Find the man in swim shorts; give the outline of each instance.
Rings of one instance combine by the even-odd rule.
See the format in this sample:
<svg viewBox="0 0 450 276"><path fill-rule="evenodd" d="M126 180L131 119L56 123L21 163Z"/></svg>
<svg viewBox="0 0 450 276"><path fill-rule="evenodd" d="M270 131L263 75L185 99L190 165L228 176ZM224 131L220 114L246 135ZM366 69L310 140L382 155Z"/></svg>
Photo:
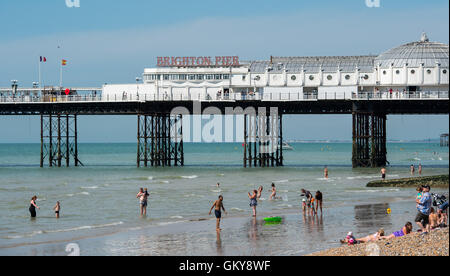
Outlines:
<svg viewBox="0 0 450 276"><path fill-rule="evenodd" d="M222 212L222 208L226 215L227 213L223 204L223 195L219 196L218 200L216 200L210 210L209 215L211 215L213 209L215 209L215 215L217 220L216 223L216 230L218 231L222 230L220 228L220 224L222 216L221 210Z"/></svg>

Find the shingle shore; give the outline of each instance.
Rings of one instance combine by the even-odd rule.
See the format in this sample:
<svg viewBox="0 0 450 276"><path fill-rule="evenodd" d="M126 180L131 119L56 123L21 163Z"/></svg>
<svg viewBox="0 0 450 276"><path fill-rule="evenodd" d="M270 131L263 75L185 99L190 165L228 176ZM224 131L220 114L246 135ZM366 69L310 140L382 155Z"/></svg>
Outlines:
<svg viewBox="0 0 450 276"><path fill-rule="evenodd" d="M414 233L404 237L388 240L384 240L372 243L362 244L349 246L348 245L323 251L309 255L310 256L371 256L375 255L384 256L449 256L449 228L440 230L436 230L425 235L417 233Z"/></svg>

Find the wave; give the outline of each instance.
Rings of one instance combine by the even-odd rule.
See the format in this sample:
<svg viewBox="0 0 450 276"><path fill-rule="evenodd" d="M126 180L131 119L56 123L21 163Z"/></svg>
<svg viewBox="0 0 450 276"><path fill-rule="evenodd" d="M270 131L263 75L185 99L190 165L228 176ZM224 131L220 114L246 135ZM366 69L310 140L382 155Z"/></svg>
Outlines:
<svg viewBox="0 0 450 276"><path fill-rule="evenodd" d="M33 237L37 235L48 234L57 233L61 233L77 231L84 230L95 229L111 227L120 225L125 224L121 221L113 223L98 225L87 226L83 226L65 229L53 230L41 230L35 231L29 234L10 236L5 237L8 239L16 239Z"/></svg>
<svg viewBox="0 0 450 276"><path fill-rule="evenodd" d="M169 217L172 219L183 219L183 216L171 216L173 217Z"/></svg>
<svg viewBox="0 0 450 276"><path fill-rule="evenodd" d="M191 176L181 176L181 178L186 179L195 179L199 177L197 175L193 175Z"/></svg>
<svg viewBox="0 0 450 276"><path fill-rule="evenodd" d="M239 208L235 208L237 207L229 209L232 211L243 212L244 212L244 210Z"/></svg>
<svg viewBox="0 0 450 276"><path fill-rule="evenodd" d="M290 181L288 180L277 180L272 182L276 183L286 183Z"/></svg>
<svg viewBox="0 0 450 276"><path fill-rule="evenodd" d="M348 190L344 192L355 193L369 193L386 192L397 192L401 190L399 189L384 189L380 190Z"/></svg>
<svg viewBox="0 0 450 276"><path fill-rule="evenodd" d="M97 189L100 187L96 186L92 186L88 187L81 187L81 189Z"/></svg>

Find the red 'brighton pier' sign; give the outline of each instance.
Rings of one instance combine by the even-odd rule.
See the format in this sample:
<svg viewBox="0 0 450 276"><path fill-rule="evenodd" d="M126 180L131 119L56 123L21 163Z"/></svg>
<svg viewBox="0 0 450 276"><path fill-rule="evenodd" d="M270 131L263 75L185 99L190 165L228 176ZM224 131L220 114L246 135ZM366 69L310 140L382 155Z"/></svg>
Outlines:
<svg viewBox="0 0 450 276"><path fill-rule="evenodd" d="M240 66L239 57L235 56L218 56L213 59L212 57L157 57L157 66L160 67L207 67L211 66L220 67L236 67Z"/></svg>

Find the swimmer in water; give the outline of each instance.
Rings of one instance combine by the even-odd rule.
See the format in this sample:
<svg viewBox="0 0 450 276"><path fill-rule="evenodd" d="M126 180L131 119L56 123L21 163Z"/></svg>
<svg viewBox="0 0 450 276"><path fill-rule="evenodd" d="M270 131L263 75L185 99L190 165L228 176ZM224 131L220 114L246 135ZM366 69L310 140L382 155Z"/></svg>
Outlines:
<svg viewBox="0 0 450 276"><path fill-rule="evenodd" d="M329 177L329 171L327 165L324 169L324 175L325 179L328 179Z"/></svg>
<svg viewBox="0 0 450 276"><path fill-rule="evenodd" d="M58 200L57 202L53 209L55 211L55 215L58 220L60 217L60 210L61 208L60 203Z"/></svg>
<svg viewBox="0 0 450 276"><path fill-rule="evenodd" d="M221 217L222 219L222 214L221 212L222 210L227 214L223 204L223 195L219 196L218 200L215 201L209 212L209 215L211 215L213 209L215 209L216 223L216 229L217 231L221 231L220 227Z"/></svg>
<svg viewBox="0 0 450 276"><path fill-rule="evenodd" d="M421 164L419 164L419 169L418 170L420 177L422 175L423 169L423 168Z"/></svg>
<svg viewBox="0 0 450 276"><path fill-rule="evenodd" d="M272 193L269 199L270 200L275 200L276 198L277 193L275 184L273 182L272 185Z"/></svg>
<svg viewBox="0 0 450 276"><path fill-rule="evenodd" d="M256 208L258 204L257 202L258 196L258 191L256 190L254 190L252 195L249 191L248 196L250 200L250 207L252 207L253 213L253 217L256 217L257 211L256 213Z"/></svg>

